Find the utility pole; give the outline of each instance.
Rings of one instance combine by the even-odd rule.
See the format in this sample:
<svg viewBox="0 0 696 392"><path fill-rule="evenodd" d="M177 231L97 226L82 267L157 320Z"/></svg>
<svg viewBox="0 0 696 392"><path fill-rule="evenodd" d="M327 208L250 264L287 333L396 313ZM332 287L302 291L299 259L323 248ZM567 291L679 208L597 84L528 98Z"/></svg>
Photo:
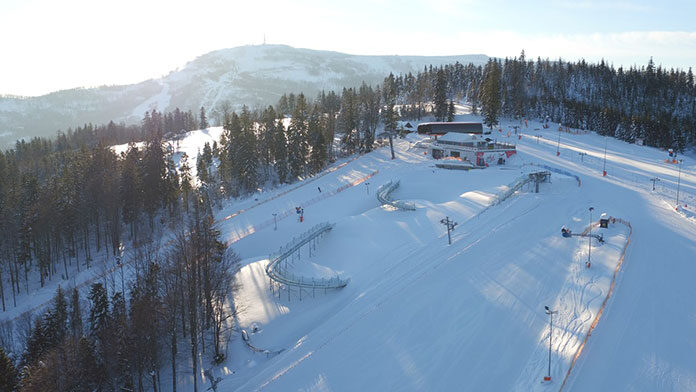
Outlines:
<svg viewBox="0 0 696 392"><path fill-rule="evenodd" d="M653 177L655 178L651 178L650 181L652 181L653 185L652 187L652 191L655 191L656 187L655 189L656 182L660 181L661 180L657 177Z"/></svg>
<svg viewBox="0 0 696 392"><path fill-rule="evenodd" d="M393 142L393 137L392 132L389 132L388 135L389 135L389 139L391 154L391 158L392 160L395 159L395 156Z"/></svg>
<svg viewBox="0 0 696 392"><path fill-rule="evenodd" d="M591 264L591 249L592 229L592 211L595 209L592 207L589 208L590 216L590 221L588 241L588 246L589 244L588 251L588 260L586 264L586 268L590 268Z"/></svg>
<svg viewBox="0 0 696 392"><path fill-rule="evenodd" d="M681 170L683 159L680 159L679 162L679 169L678 182L678 186L676 200L676 208L674 209L678 210L679 205L679 201L680 183L680 178Z"/></svg>
<svg viewBox="0 0 696 392"><path fill-rule="evenodd" d="M607 143L607 138L605 135L605 140L604 157L603 173L603 177L605 177L607 173L606 170L606 161Z"/></svg>
<svg viewBox="0 0 696 392"><path fill-rule="evenodd" d="M559 125L558 134L558 140L556 156L560 156L560 144L561 132L561 128Z"/></svg>
<svg viewBox="0 0 696 392"><path fill-rule="evenodd" d="M551 309L547 306L545 306L545 311L550 317L550 324L549 345L548 368L548 372L546 377L544 377L544 381L551 381L551 363L552 343L553 321L553 314L555 314L559 312L557 311L551 311Z"/></svg>
<svg viewBox="0 0 696 392"><path fill-rule="evenodd" d="M440 222L445 225L446 225L447 229L448 237L448 244L451 245L451 230L452 232L457 224L458 223L451 221L447 216L446 218L441 220Z"/></svg>
<svg viewBox="0 0 696 392"><path fill-rule="evenodd" d="M276 217L278 214L279 213L275 212L273 214L273 230L278 230L278 219L277 221Z"/></svg>

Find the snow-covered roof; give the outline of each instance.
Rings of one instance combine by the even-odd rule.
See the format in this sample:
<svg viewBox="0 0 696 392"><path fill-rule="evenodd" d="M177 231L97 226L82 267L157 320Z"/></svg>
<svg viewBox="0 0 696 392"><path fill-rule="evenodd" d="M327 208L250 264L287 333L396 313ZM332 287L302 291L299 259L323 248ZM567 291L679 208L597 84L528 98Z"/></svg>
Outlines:
<svg viewBox="0 0 696 392"><path fill-rule="evenodd" d="M474 134L458 133L454 132L450 132L438 137L439 142L440 141L463 142L483 141L484 139Z"/></svg>

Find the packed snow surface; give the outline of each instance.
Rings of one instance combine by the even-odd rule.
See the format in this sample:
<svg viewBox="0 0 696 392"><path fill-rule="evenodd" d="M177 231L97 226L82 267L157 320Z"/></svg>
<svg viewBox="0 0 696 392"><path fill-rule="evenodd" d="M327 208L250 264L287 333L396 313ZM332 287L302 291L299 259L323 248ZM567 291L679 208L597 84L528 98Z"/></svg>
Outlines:
<svg viewBox="0 0 696 392"><path fill-rule="evenodd" d="M396 142L397 160L391 160L388 148L378 149L316 179L309 179L285 193L258 195L259 200L220 211L222 233L246 262L237 276L242 288L235 302L240 329L259 329L249 335L253 345L281 354L268 356L250 351L240 338L230 344L228 361L218 374L223 378L218 390L509 390L559 390L572 361L604 301L629 234L628 227L617 223L606 229L593 228L593 233L604 235L604 245L592 240L591 267L587 269L588 237L562 238L559 231L563 225L578 234L589 226L591 206L595 223L602 213L631 222L633 230L626 258L604 312L567 380L564 390L696 390L696 368L693 301L696 289L691 280L695 273L696 229L692 206L696 189L693 160L686 156L679 181L678 166L665 163L666 152L609 139L607 143L607 177L602 177L605 139L594 134L559 134L557 125L545 130L537 122L522 130L522 138L507 133L513 123L503 122L502 132L494 131L493 137L518 144L518 153L504 165L466 172L437 169L424 150L413 146L424 138L414 135ZM318 242L310 258L306 250L288 267L301 276L320 278L338 275L351 280L347 287L339 291L272 290L264 270L269 255L313 225L325 221L336 223L332 232ZM552 173L551 184L543 184L538 195L528 186L497 206L488 206L522 175L543 169L539 164L561 169L574 176ZM377 203L375 188L395 178L402 182L393 197L416 203L416 212L397 211ZM544 310L545 304L555 310L550 384L542 382L548 370L549 319ZM458 223L448 247L446 229L439 221L447 216ZM304 223L292 212L297 205L305 208ZM674 209L677 180L681 191L679 212ZM662 178L654 193L649 178ZM272 213L282 216L274 230ZM334 192L347 184L356 184L342 192Z"/></svg>
<svg viewBox="0 0 696 392"><path fill-rule="evenodd" d="M339 160L317 176L227 203L216 214L224 240L244 259L237 277L240 288L232 305L237 309L237 328L227 349L227 361L210 371L221 379L217 391L438 390L559 391L573 360L607 296L624 247L631 239L613 290L597 324L568 377L563 390L696 391L696 313L692 304L696 294L696 213L696 160L686 155L682 167L666 162L667 152L586 133L559 133L557 123L546 129L531 121L517 136L508 120L491 137L517 144L518 153L503 165L468 171L438 169L426 152L424 138L414 134L395 141L396 159L391 161L388 146L362 156ZM296 275L318 279L339 276L351 282L341 290L271 289L265 270L270 255L321 221L336 225L309 253L307 248L287 267ZM590 206L594 223L602 213L629 221L634 231L616 222L604 230L593 226L593 234L603 234L604 244L591 240L591 268L586 268L590 243L588 237L561 237L561 226L580 234L590 223ZM172 147L178 155L186 151L192 162L204 142L218 139L221 128L191 132ZM496 200L528 173L547 170L542 164L568 173L552 172L550 183L542 183L538 194L528 185L499 204ZM402 183L391 197L416 204L416 211L402 211L380 205L374 192L391 179ZM559 312L554 316L550 382L542 382L548 371L549 319L544 306ZM193 376L185 363L179 372L179 390L189 390ZM448 246L446 228L440 222L445 216L458 223ZM269 353L252 352L241 337L241 329L247 330L250 344ZM200 391L211 385L201 369ZM478 121L478 116L459 115L457 120ZM297 206L304 208L303 223L294 212ZM655 192L649 179L660 177ZM208 361L201 361L200 369L212 368ZM681 206L674 210L677 188Z"/></svg>

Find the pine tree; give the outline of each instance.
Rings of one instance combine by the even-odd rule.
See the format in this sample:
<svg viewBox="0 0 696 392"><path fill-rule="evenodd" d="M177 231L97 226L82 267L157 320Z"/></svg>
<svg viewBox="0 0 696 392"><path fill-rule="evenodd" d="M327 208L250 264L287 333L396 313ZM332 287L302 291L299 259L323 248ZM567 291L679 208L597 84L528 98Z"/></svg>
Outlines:
<svg viewBox="0 0 696 392"><path fill-rule="evenodd" d="M109 348L115 359L115 364L111 364L114 369L116 387L123 387L132 389L132 380L130 372L129 359L128 322L125 300L119 291L112 296L112 307L111 318L113 325L113 335L110 340L112 347Z"/></svg>
<svg viewBox="0 0 696 392"><path fill-rule="evenodd" d="M337 122L339 132L343 133L343 137L341 139L341 143L345 153L352 154L357 151L359 144L359 134L358 130L359 124L359 119L357 98L353 89L352 88L346 89L344 87L342 95L340 111Z"/></svg>
<svg viewBox="0 0 696 392"><path fill-rule="evenodd" d="M490 59L486 65L484 72L485 75L483 83L481 87L481 102L482 112L484 116L484 123L490 128L497 124L500 113L501 106L500 89L500 84L501 74L500 67L496 60Z"/></svg>
<svg viewBox="0 0 696 392"><path fill-rule="evenodd" d="M274 168L278 177L278 180L281 184L286 182L288 175L288 143L286 135L286 131L284 126L282 120L278 120L274 129L273 142Z"/></svg>
<svg viewBox="0 0 696 392"><path fill-rule="evenodd" d="M384 99L385 108L383 112L382 117L385 132L392 133L396 131L397 123L397 115L395 110L396 98L396 86L394 78L391 73L388 78L385 79L384 86L382 91Z"/></svg>
<svg viewBox="0 0 696 392"><path fill-rule="evenodd" d="M17 371L12 360L8 357L4 350L2 346L0 346L0 391L12 392L16 390L18 383L18 376Z"/></svg>
<svg viewBox="0 0 696 392"><path fill-rule="evenodd" d="M365 152L372 151L375 138L375 134L380 118L380 108L381 92L379 87L375 90L363 82L360 88L358 96L359 106L360 131L361 135L360 142L360 151Z"/></svg>
<svg viewBox="0 0 696 392"><path fill-rule="evenodd" d="M70 310L69 321L69 328L71 335L74 339L79 339L83 334L82 312L81 311L79 295L77 288L73 288L71 292Z"/></svg>
<svg viewBox="0 0 696 392"><path fill-rule="evenodd" d="M99 359L90 341L85 337L81 337L78 343L78 357L77 355L78 373L76 390L81 391L95 391L99 386L99 380L104 376L100 374L100 369L98 365Z"/></svg>
<svg viewBox="0 0 696 392"><path fill-rule="evenodd" d="M310 158L310 162L309 162L312 173L317 173L321 171L326 164L327 160L327 151L325 133L323 127L323 117L319 110L319 106L315 104L310 115L308 123L308 136L311 149Z"/></svg>
<svg viewBox="0 0 696 392"><path fill-rule="evenodd" d="M295 179L302 175L306 166L309 149L307 130L307 125L308 114L307 105L304 94L300 93L297 97L293 114L288 131L288 161L291 177Z"/></svg>
<svg viewBox="0 0 696 392"><path fill-rule="evenodd" d="M163 206L167 191L166 177L167 173L166 155L160 138L154 138L148 142L144 152L142 163L142 182L148 186L142 186L142 194L143 206L149 217L151 230L154 230L154 223L153 219L159 208Z"/></svg>
<svg viewBox="0 0 696 392"><path fill-rule="evenodd" d="M246 106L243 106L239 119L241 128L239 138L238 156L237 159L239 162L239 181L242 188L247 192L253 192L256 190L258 181L258 163L257 142L255 132L254 122Z"/></svg>
<svg viewBox="0 0 696 392"><path fill-rule="evenodd" d="M181 157L179 170L180 174L181 193L183 197L183 203L185 207L185 211L188 212L189 208L189 197L191 192L193 188L191 169L188 159L188 155L184 152Z"/></svg>
<svg viewBox="0 0 696 392"><path fill-rule="evenodd" d="M44 321L44 331L45 337L48 341L49 347L56 347L62 344L66 336L68 315L68 305L62 288L59 286L53 301L53 308L47 312Z"/></svg>
<svg viewBox="0 0 696 392"><path fill-rule="evenodd" d="M94 344L94 355L98 361L97 366L102 367L106 360L106 347L108 343L109 317L109 303L106 290L101 283L92 283L88 298L91 304L89 316L89 335Z"/></svg>
<svg viewBox="0 0 696 392"><path fill-rule="evenodd" d="M36 362L44 353L50 349L50 343L46 337L45 327L41 317L37 317L34 321L30 336L27 340L25 348L20 364L20 368L30 366Z"/></svg>
<svg viewBox="0 0 696 392"><path fill-rule="evenodd" d="M434 93L433 100L435 108L435 119L438 121L444 121L447 117L448 106L447 99L447 80L445 72L443 68L439 68L436 74L435 83L433 89Z"/></svg>
<svg viewBox="0 0 696 392"><path fill-rule="evenodd" d="M137 148L133 145L131 145L123 162L122 167L119 191L122 215L124 224L130 225L131 238L135 239L136 233L136 224L141 211L142 199L141 192L142 188L139 167L139 153Z"/></svg>
<svg viewBox="0 0 696 392"><path fill-rule="evenodd" d="M200 109L200 129L207 129L209 126L206 115L205 108L202 106Z"/></svg>
<svg viewBox="0 0 696 392"><path fill-rule="evenodd" d="M455 106L453 101L451 99L449 102L447 113L447 122L452 122L454 121L455 113Z"/></svg>

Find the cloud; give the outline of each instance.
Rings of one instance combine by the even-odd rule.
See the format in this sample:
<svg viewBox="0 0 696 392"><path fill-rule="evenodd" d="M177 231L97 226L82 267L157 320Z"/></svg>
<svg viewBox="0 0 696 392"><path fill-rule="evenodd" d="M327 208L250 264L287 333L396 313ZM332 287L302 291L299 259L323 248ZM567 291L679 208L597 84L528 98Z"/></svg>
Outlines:
<svg viewBox="0 0 696 392"><path fill-rule="evenodd" d="M555 1L553 4L560 7L570 9L582 9L596 11L604 10L623 11L646 12L653 10L654 7L642 4L636 4L635 2L617 1L564 1Z"/></svg>

